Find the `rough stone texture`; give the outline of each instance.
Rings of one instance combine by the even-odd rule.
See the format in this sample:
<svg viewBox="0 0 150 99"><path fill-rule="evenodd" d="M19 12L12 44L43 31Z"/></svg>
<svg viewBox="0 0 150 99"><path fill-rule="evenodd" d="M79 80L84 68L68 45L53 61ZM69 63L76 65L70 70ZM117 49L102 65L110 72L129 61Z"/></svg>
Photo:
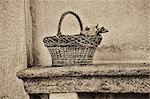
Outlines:
<svg viewBox="0 0 150 99"><path fill-rule="evenodd" d="M66 77L83 76L115 76L128 76L132 75L133 76L140 75L144 75L149 76L150 74L150 64L148 63L134 64L136 63L130 64L132 63L126 64L128 63L124 64L118 63L120 64L99 64L84 66L76 66L58 67L53 67L49 66L45 67L36 67L30 68L23 70L22 70L17 73L18 77L22 79L25 78L40 78L57 77Z"/></svg>
<svg viewBox="0 0 150 99"><path fill-rule="evenodd" d="M150 64L148 63L142 63L138 64L132 63L134 64L128 63L124 64L118 63L120 64L99 64L84 66L76 66L58 67L50 67L52 66L44 67L36 67L30 68L23 70L22 70L17 73L18 77L22 79L25 78L40 78L59 77L63 77L86 76L102 76L106 75L107 76L128 76L133 75L131 76L138 75L145 75L149 76L150 74Z"/></svg>
<svg viewBox="0 0 150 99"><path fill-rule="evenodd" d="M150 81L149 77L150 73L149 65L148 63L146 64L119 64L111 65L113 64L90 66L84 66L64 67L37 67L31 68L18 72L18 77L24 80L25 84L25 90L29 93L44 93L65 92L91 92L120 93L130 92L139 93L149 93L150 91Z"/></svg>
<svg viewBox="0 0 150 99"><path fill-rule="evenodd" d="M25 12L27 0L0 0L0 99L26 99L28 98L27 95L24 90L23 83L23 82L16 77L16 72L20 70L21 69L26 68L27 64L26 49L26 34L25 36L26 31L25 27L26 27L25 17L26 17Z"/></svg>
<svg viewBox="0 0 150 99"><path fill-rule="evenodd" d="M29 93L47 93L64 92L95 92L112 93L127 93L131 92L136 93L150 93L150 81L149 76L143 77L133 77L135 76L128 77L130 76L124 77L104 77L106 76L100 77L96 77L92 76L94 77L63 77L42 79L43 78L39 79L38 78L34 79L29 79L25 80L25 90Z"/></svg>
<svg viewBox="0 0 150 99"><path fill-rule="evenodd" d="M101 27L102 26L105 26L109 31L109 33L103 35L103 39L101 44L97 50L95 55L94 58L94 62L97 61L122 61L149 61L150 58L148 58L150 52L149 37L149 31L150 27L149 22L149 17L150 5L149 7L150 0L34 0L35 2L34 8L35 8L34 14L36 19L34 25L36 29L33 36L34 40L34 52L36 57L35 57L38 64L34 64L37 65L50 65L51 63L51 58L47 49L44 45L43 42L43 38L47 36L49 36L56 35L57 31L58 23L61 16L63 12L70 10L75 12L80 16L83 23L84 27L87 25L93 25L99 23ZM64 34L68 34L72 35L80 32L77 20L73 17L73 16L69 15L64 19L62 26L62 33Z"/></svg>

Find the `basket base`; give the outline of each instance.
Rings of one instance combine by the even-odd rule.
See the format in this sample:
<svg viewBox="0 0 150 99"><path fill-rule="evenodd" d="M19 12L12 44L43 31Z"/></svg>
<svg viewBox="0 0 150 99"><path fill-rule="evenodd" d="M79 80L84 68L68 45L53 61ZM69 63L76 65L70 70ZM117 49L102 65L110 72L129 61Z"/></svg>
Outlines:
<svg viewBox="0 0 150 99"><path fill-rule="evenodd" d="M92 64L92 60L83 60L79 61L71 60L52 60L52 65L53 67L64 66L72 66L79 65L77 66L86 65L91 65Z"/></svg>

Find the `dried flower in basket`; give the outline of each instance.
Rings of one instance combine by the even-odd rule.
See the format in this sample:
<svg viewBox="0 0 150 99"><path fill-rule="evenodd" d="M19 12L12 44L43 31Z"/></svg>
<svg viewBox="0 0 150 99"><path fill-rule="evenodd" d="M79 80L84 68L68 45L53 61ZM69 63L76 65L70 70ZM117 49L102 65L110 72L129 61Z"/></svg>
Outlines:
<svg viewBox="0 0 150 99"><path fill-rule="evenodd" d="M44 44L48 49L51 55L52 61L52 66L65 66L70 65L68 66L79 65L84 65L91 64L95 51L97 47L100 43L102 39L101 33L105 33L109 31L103 27L99 28L99 26L98 25L91 27L86 27L83 31L83 26L81 21L78 15L71 11L67 11L61 16L58 27L58 31L57 36L55 36L45 37L43 40ZM77 19L79 23L81 31L79 34L73 35L63 35L61 32L61 24L64 18L67 14L71 14L75 16Z"/></svg>
<svg viewBox="0 0 150 99"><path fill-rule="evenodd" d="M91 35L96 35L97 36L101 34L101 33L105 33L109 31L103 27L99 28L99 27L98 23L96 26L86 26L86 28L80 33L86 36Z"/></svg>

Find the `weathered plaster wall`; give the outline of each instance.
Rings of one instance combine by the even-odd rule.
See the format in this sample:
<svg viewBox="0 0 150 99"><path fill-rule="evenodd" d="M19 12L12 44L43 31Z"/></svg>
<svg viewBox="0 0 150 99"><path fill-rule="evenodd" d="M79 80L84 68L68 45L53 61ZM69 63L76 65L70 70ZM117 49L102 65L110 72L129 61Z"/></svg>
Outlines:
<svg viewBox="0 0 150 99"><path fill-rule="evenodd" d="M39 61L36 63L43 65L48 65L52 63L49 61L50 55L49 57L48 50L43 46L42 40L45 36L56 35L57 29L58 21L62 13L68 10L72 10L78 13L81 17L83 23L87 25L100 23L100 25L103 25L109 29L110 33L104 35L104 39L102 43L101 50L97 51L95 59L106 61L107 60L148 60L149 47L148 38L149 29L148 24L148 13L149 9L148 6L149 0L121 0L123 1L115 0L96 0L92 1L86 0L73 0L66 0L66 2L63 0L37 0L32 2L32 15L36 15L31 17L35 20L33 20L33 27L31 30L31 22L29 10L29 0L0 0L0 99L26 99L28 98L24 90L22 81L16 77L16 72L21 69L26 68L27 64L32 65L32 40L32 36L31 32L34 31L34 47L36 58ZM65 19L63 26L63 31L71 34L75 33L79 33L78 24L72 17L68 16L68 19ZM27 55L29 60L25 59ZM26 42L28 46L26 48Z"/></svg>
<svg viewBox="0 0 150 99"><path fill-rule="evenodd" d="M83 23L84 27L87 25L94 25L98 23L101 25L99 26L105 26L110 32L106 34L103 35L103 40L99 48L96 52L94 59L94 61L121 61L119 62L128 61L136 62L143 61L148 61L148 55L150 51L149 38L149 29L148 14L150 9L149 5L150 1L148 0L36 0L34 3L35 12L34 10L35 17L35 21L36 20L34 24L35 28L36 28L34 34L34 50L36 62L36 64L44 65L48 65L51 64L50 57L48 50L44 46L42 39L47 36L49 36L56 35L57 31L58 23L61 16L63 12L70 10L75 12L80 16ZM63 22L62 31L65 34L75 34L80 32L79 29L78 23L75 18L69 15L68 15Z"/></svg>
<svg viewBox="0 0 150 99"><path fill-rule="evenodd" d="M21 69L26 68L27 64L26 53L26 21L25 21L27 18L25 14L26 12L26 4L28 0L0 0L0 99L28 99L27 95L24 90L23 86L23 82L16 77L16 72L17 72Z"/></svg>

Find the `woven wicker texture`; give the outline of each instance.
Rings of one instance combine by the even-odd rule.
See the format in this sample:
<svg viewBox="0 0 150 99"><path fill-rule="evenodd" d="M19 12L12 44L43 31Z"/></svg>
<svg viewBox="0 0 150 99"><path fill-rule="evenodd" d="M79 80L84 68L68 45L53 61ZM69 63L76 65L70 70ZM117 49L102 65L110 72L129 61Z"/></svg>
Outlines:
<svg viewBox="0 0 150 99"><path fill-rule="evenodd" d="M61 35L61 37L56 36L48 37L44 38L44 40L45 46L49 47L53 47L60 46L58 47L63 46L61 47L68 46L78 46L93 47L97 47L100 43L102 39L102 36L91 36L77 35L72 35L74 36L68 35Z"/></svg>
<svg viewBox="0 0 150 99"><path fill-rule="evenodd" d="M96 33L92 33L95 35L87 35L87 33L83 30L83 26L81 21L78 15L71 11L68 11L63 14L62 15L60 19L58 27L58 31L57 36L45 37L43 40L43 41L45 45L48 49L51 55L52 59L52 66L59 66L76 65L84 65L91 64L95 51L97 47L100 43L102 39L102 35L101 37L100 33L108 32L103 26L100 30L96 25L96 31L93 31ZM81 31L81 33L76 35L62 35L61 30L61 24L64 18L67 14L71 14L75 16L77 19L79 23ZM86 28L85 30L88 31L90 30Z"/></svg>

